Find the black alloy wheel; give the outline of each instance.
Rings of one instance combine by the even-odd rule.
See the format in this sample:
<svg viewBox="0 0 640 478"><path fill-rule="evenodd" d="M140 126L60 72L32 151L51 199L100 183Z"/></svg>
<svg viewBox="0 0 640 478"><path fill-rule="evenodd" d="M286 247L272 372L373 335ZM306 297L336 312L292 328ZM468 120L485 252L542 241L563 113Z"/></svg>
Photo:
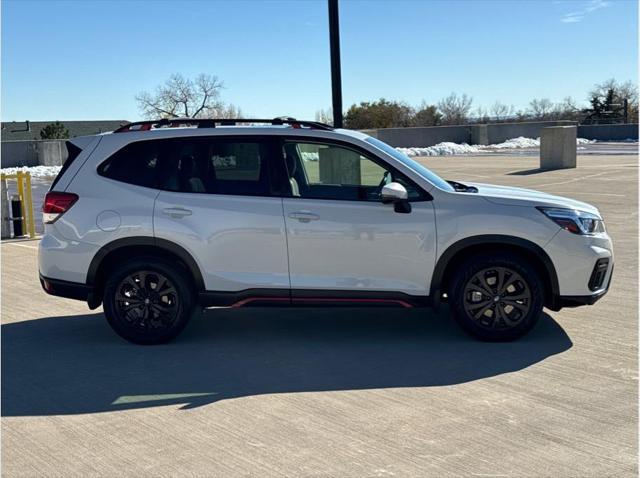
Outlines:
<svg viewBox="0 0 640 478"><path fill-rule="evenodd" d="M448 299L454 318L465 331L478 338L489 341L504 341L513 340L526 334L537 322L542 313L545 289L537 269L525 258L517 254L496 252L476 255L468 258L457 267L450 280L448 290Z"/></svg>
<svg viewBox="0 0 640 478"><path fill-rule="evenodd" d="M167 342L177 336L187 324L194 310L195 296L191 278L183 267L161 258L151 257L142 257L121 266L111 273L106 282L103 301L106 318L113 329L122 337L131 342L139 344L155 344Z"/></svg>

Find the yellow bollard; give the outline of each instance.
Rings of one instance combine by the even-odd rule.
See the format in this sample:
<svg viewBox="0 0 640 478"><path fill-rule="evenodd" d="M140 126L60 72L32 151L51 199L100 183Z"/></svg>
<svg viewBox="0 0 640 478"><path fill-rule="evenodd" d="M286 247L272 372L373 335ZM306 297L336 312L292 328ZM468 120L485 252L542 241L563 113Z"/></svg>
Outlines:
<svg viewBox="0 0 640 478"><path fill-rule="evenodd" d="M21 213L23 224L23 232L27 232L30 238L36 238L35 225L35 218L34 216L31 177L29 172L18 171L15 175L9 175L1 174L1 180L16 179L16 186L21 205Z"/></svg>
<svg viewBox="0 0 640 478"><path fill-rule="evenodd" d="M36 235L35 230L35 224L33 202L32 196L31 177L29 172L25 172L25 184L26 206L28 213L27 226L29 237L33 239Z"/></svg>

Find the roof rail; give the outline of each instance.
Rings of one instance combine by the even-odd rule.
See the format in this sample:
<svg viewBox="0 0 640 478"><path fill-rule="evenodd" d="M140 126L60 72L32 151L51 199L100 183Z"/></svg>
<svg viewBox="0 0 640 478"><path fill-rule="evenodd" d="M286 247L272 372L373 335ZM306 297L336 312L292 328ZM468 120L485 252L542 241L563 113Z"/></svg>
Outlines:
<svg viewBox="0 0 640 478"><path fill-rule="evenodd" d="M152 129L177 127L184 126L196 126L199 128L215 128L217 123L221 126L234 126L238 124L264 123L272 125L289 125L294 128L306 127L311 129L326 130L333 130L334 128L329 125L320 122L299 120L289 117L278 117L271 119L261 119L239 118L231 119L227 118L221 119L177 118L165 118L158 120L152 120L133 122L125 125L115 130L114 133L134 131L147 131Z"/></svg>

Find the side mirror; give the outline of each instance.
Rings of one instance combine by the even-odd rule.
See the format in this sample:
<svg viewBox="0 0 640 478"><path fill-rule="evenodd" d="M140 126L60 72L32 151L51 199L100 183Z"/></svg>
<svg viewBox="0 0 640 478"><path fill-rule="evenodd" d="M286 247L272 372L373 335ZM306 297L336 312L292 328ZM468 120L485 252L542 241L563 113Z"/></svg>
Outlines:
<svg viewBox="0 0 640 478"><path fill-rule="evenodd" d="M392 182L383 186L381 193L381 201L385 204L393 203L395 212L400 213L411 213L411 205L408 200L408 194L406 188L402 185L396 182Z"/></svg>
<svg viewBox="0 0 640 478"><path fill-rule="evenodd" d="M391 182L391 183L384 185L381 191L381 201L384 203L395 203L401 201L407 201L408 195L406 188L402 185L396 182Z"/></svg>

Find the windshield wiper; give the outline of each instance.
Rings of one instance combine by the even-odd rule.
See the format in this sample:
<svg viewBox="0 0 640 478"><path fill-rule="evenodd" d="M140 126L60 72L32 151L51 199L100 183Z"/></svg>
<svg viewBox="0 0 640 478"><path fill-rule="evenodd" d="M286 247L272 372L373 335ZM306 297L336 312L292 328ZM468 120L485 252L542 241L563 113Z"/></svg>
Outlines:
<svg viewBox="0 0 640 478"><path fill-rule="evenodd" d="M472 186L468 186L458 182L454 181L447 180L447 181L455 190L457 192L478 193L478 190L476 187Z"/></svg>

